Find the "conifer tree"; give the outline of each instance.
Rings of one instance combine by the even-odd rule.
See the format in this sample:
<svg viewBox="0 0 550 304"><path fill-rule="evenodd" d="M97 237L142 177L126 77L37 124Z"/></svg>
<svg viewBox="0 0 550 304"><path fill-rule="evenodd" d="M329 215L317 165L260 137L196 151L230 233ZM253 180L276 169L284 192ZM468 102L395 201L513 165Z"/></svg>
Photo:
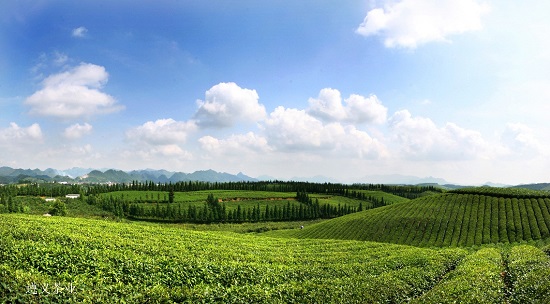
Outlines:
<svg viewBox="0 0 550 304"><path fill-rule="evenodd" d="M170 204L174 203L174 191L171 189L169 193L169 200L168 200Z"/></svg>

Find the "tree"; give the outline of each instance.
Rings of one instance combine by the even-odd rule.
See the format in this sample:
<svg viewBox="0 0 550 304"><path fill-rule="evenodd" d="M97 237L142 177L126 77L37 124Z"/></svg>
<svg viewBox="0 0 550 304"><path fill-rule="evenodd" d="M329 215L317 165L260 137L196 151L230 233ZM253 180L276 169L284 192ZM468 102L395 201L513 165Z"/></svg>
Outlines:
<svg viewBox="0 0 550 304"><path fill-rule="evenodd" d="M169 195L169 201L170 205L172 203L174 203L174 191L172 190L170 190Z"/></svg>
<svg viewBox="0 0 550 304"><path fill-rule="evenodd" d="M68 213L67 212L66 206L64 202L59 200L56 200L49 212L52 215L64 216Z"/></svg>

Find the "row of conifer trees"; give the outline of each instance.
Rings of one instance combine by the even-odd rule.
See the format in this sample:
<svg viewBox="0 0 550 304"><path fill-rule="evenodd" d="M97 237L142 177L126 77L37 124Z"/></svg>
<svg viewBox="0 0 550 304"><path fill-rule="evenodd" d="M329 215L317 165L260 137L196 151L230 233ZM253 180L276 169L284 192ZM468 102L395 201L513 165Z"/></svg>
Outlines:
<svg viewBox="0 0 550 304"><path fill-rule="evenodd" d="M313 200L304 192L297 192L297 202L288 201L286 205L281 206L273 205L246 207L227 208L225 203L221 202L210 193L202 206L178 203L136 203L117 197L96 196L92 195L87 198L88 204L96 205L107 211L113 212L115 216L147 220L158 220L180 222L210 223L217 222L245 222L280 221L307 220L325 218L332 218L364 210L362 202L356 207L345 205L320 204L318 199ZM369 209L373 204L367 204Z"/></svg>

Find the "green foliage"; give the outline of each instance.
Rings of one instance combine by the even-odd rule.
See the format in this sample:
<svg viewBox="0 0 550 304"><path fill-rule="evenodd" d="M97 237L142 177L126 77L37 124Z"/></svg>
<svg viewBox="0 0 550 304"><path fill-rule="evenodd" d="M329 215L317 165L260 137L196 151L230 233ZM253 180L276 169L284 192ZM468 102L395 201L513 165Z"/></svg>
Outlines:
<svg viewBox="0 0 550 304"><path fill-rule="evenodd" d="M514 198L467 194L448 193L419 198L405 203L400 203L348 215L307 227L299 231L275 231L272 235L305 238L325 238L375 241L420 246L469 246L485 244L508 243L543 239L549 237L550 217L550 198Z"/></svg>
<svg viewBox="0 0 550 304"><path fill-rule="evenodd" d="M56 200L53 205L49 212L51 215L60 216L66 216L67 214L67 210L66 206L64 202L60 200Z"/></svg>
<svg viewBox="0 0 550 304"><path fill-rule="evenodd" d="M474 187L462 188L448 191L452 193L469 194L475 194L489 196L493 197L516 198L550 198L550 191L537 190L533 190L525 188L510 188L492 187L485 186L481 187Z"/></svg>
<svg viewBox="0 0 550 304"><path fill-rule="evenodd" d="M305 200L296 200L296 195L291 193L277 192L227 190L214 190L210 192L202 191L174 192L174 203L164 200L167 194L159 191L121 191L88 196L87 201L90 205L97 206L121 218L128 217L132 219L171 222L213 223L224 222L232 222L285 221L308 220L323 218L333 218L358 211L362 201L334 195L309 195L304 193ZM366 208L371 208L375 205L365 202Z"/></svg>
<svg viewBox="0 0 550 304"><path fill-rule="evenodd" d="M507 278L511 295L510 299L510 303L546 303L550 297L550 262L549 258L541 249L528 245L520 245L512 248L508 257L507 266L508 270L507 274Z"/></svg>
<svg viewBox="0 0 550 304"><path fill-rule="evenodd" d="M279 239L220 232L189 231L164 225L125 223L62 217L51 218L23 215L0 215L0 272L1 280L0 296L13 302L18 299L22 302L86 302L100 303L125 302L140 303L149 302L299 303L328 302L351 303L406 302L426 292L468 253L463 249L425 249L396 245L360 242ZM54 286L61 288L54 293Z"/></svg>
<svg viewBox="0 0 550 304"><path fill-rule="evenodd" d="M9 303L105 303L120 302L143 303L195 303L199 302L246 303L544 303L550 295L550 259L543 250L529 245L464 250L459 248L430 249L381 243L334 240L289 239L237 234L221 231L195 231L183 229L179 226L142 223L130 223L61 217L47 217L16 214L0 214L0 300Z"/></svg>
<svg viewBox="0 0 550 304"><path fill-rule="evenodd" d="M429 291L413 301L413 303L505 303L505 296L503 288L502 269L502 260L500 252L494 248L484 248L468 256L462 260L455 270L448 273L439 284Z"/></svg>

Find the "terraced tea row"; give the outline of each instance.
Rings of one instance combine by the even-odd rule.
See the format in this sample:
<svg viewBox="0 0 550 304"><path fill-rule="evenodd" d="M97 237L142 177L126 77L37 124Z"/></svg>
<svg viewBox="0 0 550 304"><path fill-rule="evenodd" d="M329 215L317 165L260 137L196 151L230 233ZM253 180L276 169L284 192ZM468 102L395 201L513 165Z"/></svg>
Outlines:
<svg viewBox="0 0 550 304"><path fill-rule="evenodd" d="M85 302L102 303L122 301L136 303L164 302L283 303L298 302L379 303L436 302L440 303L465 302L472 299L477 303L527 303L524 298L539 299L549 296L550 278L548 271L549 258L539 249L531 246L517 246L501 255L497 249L490 248L471 253L463 249L425 249L407 246L355 241L281 239L229 233L189 231L160 225L108 222L93 220L13 215L0 215L0 297L8 302Z"/></svg>
<svg viewBox="0 0 550 304"><path fill-rule="evenodd" d="M305 302L346 298L357 301L367 296L374 300L413 298L429 288L467 253L463 250L432 250L385 244L337 241L316 241L263 238L218 232L214 233L190 231L154 225L125 224L77 219L32 217L28 216L1 215L0 227L1 243L0 258L4 283L0 295L5 299L30 301L70 299L76 301L109 302L120 299L133 302L143 302L148 299L176 301L265 302ZM58 285L64 288L71 286L72 290L61 289L56 293L44 288ZM386 289L383 293L378 289L385 284ZM416 279L406 281L407 276Z"/></svg>
<svg viewBox="0 0 550 304"><path fill-rule="evenodd" d="M325 238L363 240L422 246L468 246L493 243L509 243L542 239L550 237L550 198L509 198L470 194L442 194L420 198L407 202L361 212L313 225L301 231L288 231L274 232L273 235L306 238Z"/></svg>

